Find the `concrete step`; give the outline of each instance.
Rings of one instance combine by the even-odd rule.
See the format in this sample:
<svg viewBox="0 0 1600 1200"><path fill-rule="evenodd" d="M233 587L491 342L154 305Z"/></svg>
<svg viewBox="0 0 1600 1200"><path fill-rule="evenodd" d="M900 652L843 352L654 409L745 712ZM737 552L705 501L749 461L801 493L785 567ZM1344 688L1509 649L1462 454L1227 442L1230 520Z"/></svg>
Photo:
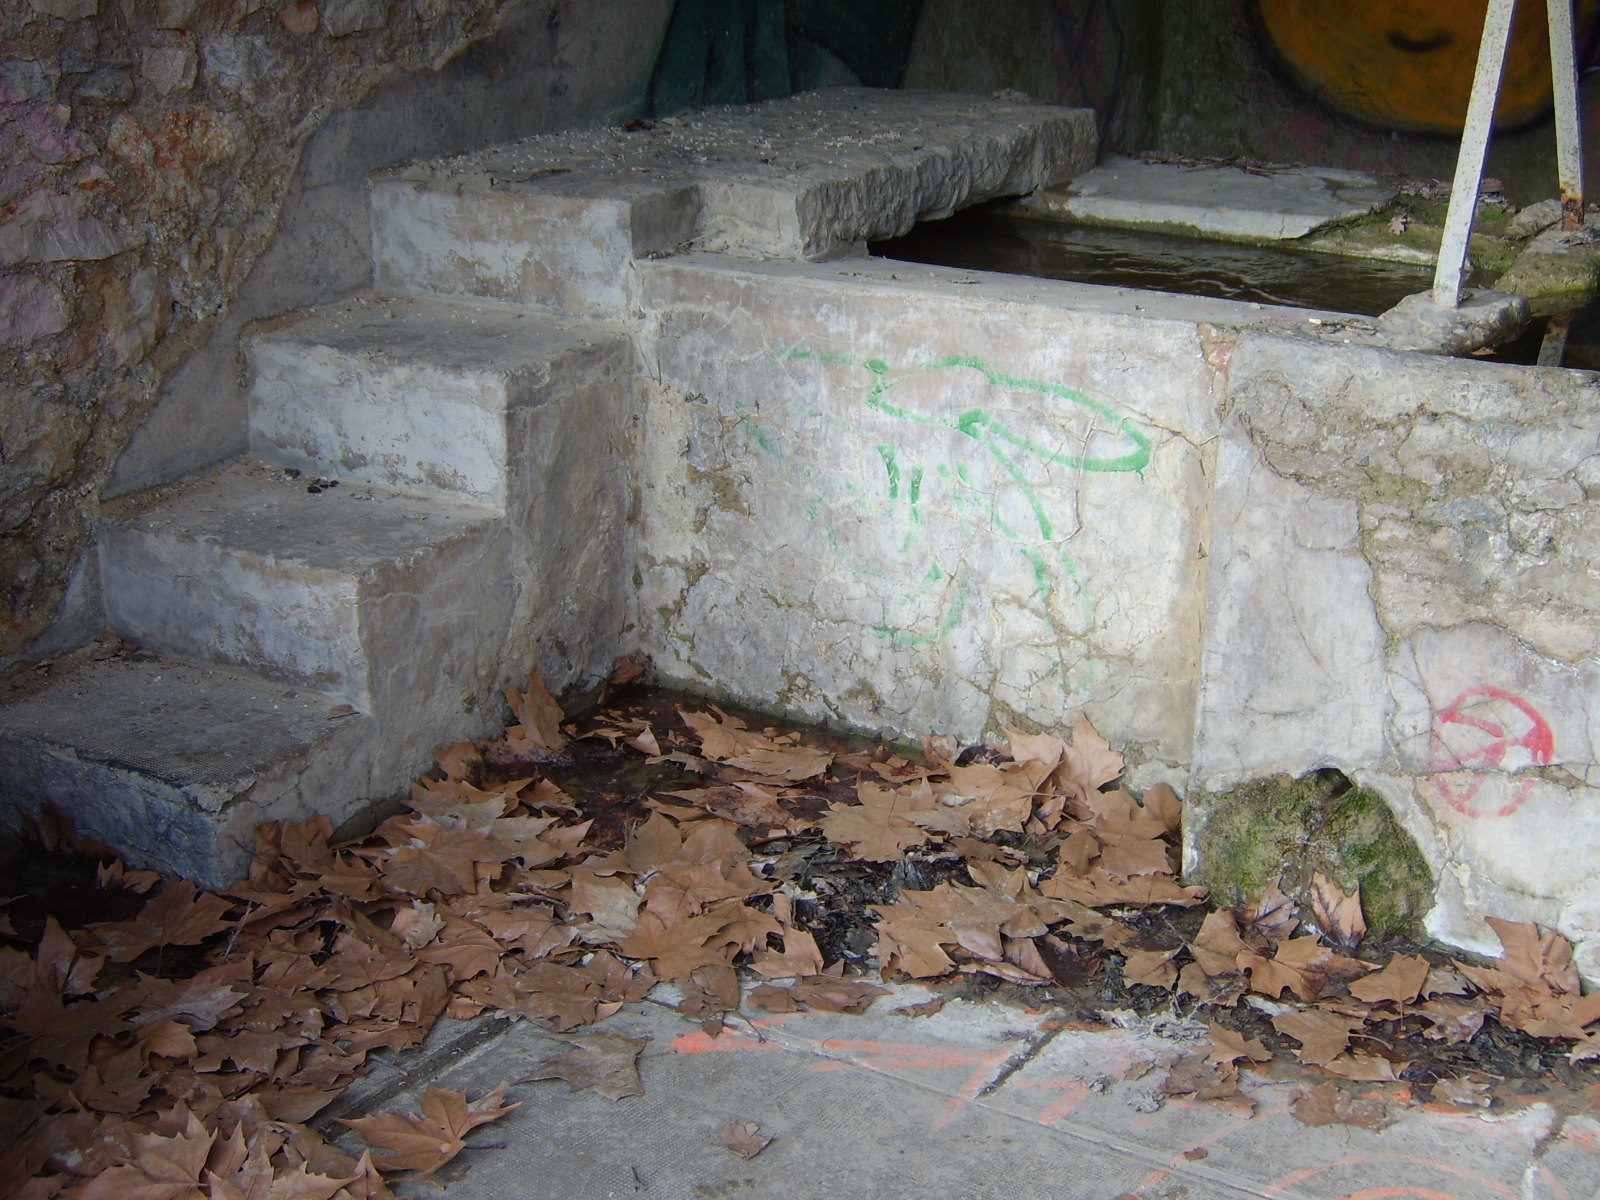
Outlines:
<svg viewBox="0 0 1600 1200"><path fill-rule="evenodd" d="M627 312L631 261L689 248L759 257L814 260L857 252L864 241L903 234L918 220L941 216L993 196L1020 195L1069 178L1093 165L1098 141L1092 112L966 95L836 88L757 105L712 109L641 130L593 129L554 134L380 173L372 181L372 222L377 283L397 291L491 299L577 314L618 315Z"/></svg>
<svg viewBox="0 0 1600 1200"><path fill-rule="evenodd" d="M7 825L50 804L71 817L78 831L121 849L133 864L181 873L207 886L225 885L246 871L258 823L326 811L338 823L359 814L373 792L375 721L324 699L224 670L165 660L108 660L79 662L0 703L0 808Z"/></svg>
<svg viewBox="0 0 1600 1200"><path fill-rule="evenodd" d="M620 329L489 304L374 293L298 316L246 339L251 374L250 439L252 454L305 471L392 488L450 496L504 511L508 500L515 413L581 391L630 353Z"/></svg>
<svg viewBox="0 0 1600 1200"><path fill-rule="evenodd" d="M449 658L500 602L509 607L510 565L503 519L485 507L352 483L312 493L304 477L292 478L281 468L242 458L209 475L135 496L108 507L100 527L100 564L108 621L123 637L166 655L231 666L379 714L402 698L390 695L393 662L421 654Z"/></svg>

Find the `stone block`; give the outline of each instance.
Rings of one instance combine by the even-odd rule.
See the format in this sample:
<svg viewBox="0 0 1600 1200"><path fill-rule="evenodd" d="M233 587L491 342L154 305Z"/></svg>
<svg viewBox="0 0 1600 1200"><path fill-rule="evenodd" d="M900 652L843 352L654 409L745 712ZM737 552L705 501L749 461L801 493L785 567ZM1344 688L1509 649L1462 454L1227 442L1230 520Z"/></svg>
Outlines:
<svg viewBox="0 0 1600 1200"><path fill-rule="evenodd" d="M243 669L374 712L414 699L394 694L389 675L397 661L424 654L440 668L459 652L458 641L492 613L508 610L510 579L503 532L488 509L351 485L308 495L305 481L286 479L282 471L240 461L200 481L121 502L101 523L100 562L108 619L124 637L164 653Z"/></svg>
<svg viewBox="0 0 1600 1200"><path fill-rule="evenodd" d="M527 187L453 191L428 188L404 179L377 178L371 192L375 278L379 285L396 291L504 301L579 315L612 315L624 309L629 264L636 257L670 249L690 238L696 198L683 188L622 197L549 196Z"/></svg>
<svg viewBox="0 0 1600 1200"><path fill-rule="evenodd" d="M141 55L140 76L157 95L164 96L188 90L196 82L198 62L195 52L186 45L156 46L145 48Z"/></svg>
<svg viewBox="0 0 1600 1200"><path fill-rule="evenodd" d="M552 323L530 314L498 306L379 295L328 308L249 338L251 451L303 470L405 490L446 494L504 511L508 500L507 481L517 450L507 440L511 412L582 389L612 359L629 353L621 331L580 322Z"/></svg>
<svg viewBox="0 0 1600 1200"><path fill-rule="evenodd" d="M852 252L863 240L903 234L915 223L994 196L1022 194L1080 171L1092 161L1095 137L1091 112L920 92L829 89L762 105L708 110L685 122L644 131L584 130L539 137L379 176L373 190L374 243L380 284L392 288L538 304L570 312L618 312L629 260L692 246L752 256L816 259Z"/></svg>
<svg viewBox="0 0 1600 1200"><path fill-rule="evenodd" d="M206 886L224 886L246 873L258 823L275 819L299 820L323 811L339 822L359 817L377 785L393 790L394 782L373 777L377 724L368 715L340 715L330 700L285 691L283 686L178 662L109 660L83 663L0 706L0 822L13 827L48 804L69 815L80 833L118 847L133 865L182 874Z"/></svg>

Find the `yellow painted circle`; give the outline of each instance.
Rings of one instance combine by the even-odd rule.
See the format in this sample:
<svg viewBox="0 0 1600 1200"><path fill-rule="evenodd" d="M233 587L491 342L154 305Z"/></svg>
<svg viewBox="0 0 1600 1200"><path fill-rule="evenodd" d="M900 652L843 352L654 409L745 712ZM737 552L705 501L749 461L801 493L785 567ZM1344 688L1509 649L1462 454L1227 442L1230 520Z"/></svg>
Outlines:
<svg viewBox="0 0 1600 1200"><path fill-rule="evenodd" d="M1404 131L1458 133L1464 122L1488 0L1258 0L1264 30L1292 73L1307 90L1336 109L1385 127ZM1545 4L1526 0L1517 6L1496 115L1498 125L1515 126L1539 116L1550 104L1551 84ZM1579 9L1593 7L1588 0Z"/></svg>

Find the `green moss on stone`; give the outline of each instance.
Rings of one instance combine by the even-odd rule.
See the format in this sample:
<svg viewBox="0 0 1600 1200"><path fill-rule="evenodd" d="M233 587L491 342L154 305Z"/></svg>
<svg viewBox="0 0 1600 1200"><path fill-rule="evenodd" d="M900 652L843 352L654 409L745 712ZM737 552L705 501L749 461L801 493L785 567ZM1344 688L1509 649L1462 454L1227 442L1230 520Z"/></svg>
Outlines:
<svg viewBox="0 0 1600 1200"><path fill-rule="evenodd" d="M1289 895L1304 895L1315 873L1322 873L1348 891L1359 886L1369 927L1374 934L1414 934L1433 897L1434 877L1414 840L1399 824L1381 796L1355 785L1337 770L1315 771L1298 780L1283 775L1253 782L1223 794L1202 794L1195 798L1205 815L1195 843L1199 866L1194 878L1209 885L1217 902L1227 904L1254 894L1275 878Z"/></svg>

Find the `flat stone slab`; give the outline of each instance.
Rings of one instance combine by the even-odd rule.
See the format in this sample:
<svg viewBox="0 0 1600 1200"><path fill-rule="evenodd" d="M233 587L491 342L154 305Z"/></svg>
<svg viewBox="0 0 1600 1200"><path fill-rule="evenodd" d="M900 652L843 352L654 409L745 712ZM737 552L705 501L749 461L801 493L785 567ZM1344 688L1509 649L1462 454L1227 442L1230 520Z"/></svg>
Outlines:
<svg viewBox="0 0 1600 1200"><path fill-rule="evenodd" d="M135 865L175 871L212 887L227 884L244 871L259 822L314 812L300 796L303 785L317 797L317 810L327 811L327 798L342 795L354 806L367 794L374 721L325 699L231 672L168 660L108 660L80 663L0 705L0 820L12 825L49 803L70 814L78 831L115 846ZM333 812L336 822L351 813Z"/></svg>
<svg viewBox="0 0 1600 1200"><path fill-rule="evenodd" d="M1129 1022L1129 1028L1089 1029L1067 1025L1047 1007L1036 1013L999 1003L951 1000L932 1018L895 1012L938 993L914 985L897 985L860 1017L814 1012L774 1015L752 1008L713 1038L660 1002L630 1004L600 1027L648 1041L637 1063L645 1094L615 1102L553 1081L518 1083L540 1063L571 1048L532 1024L486 1015L469 1022L442 1022L419 1051L387 1061L316 1122L337 1134L334 1118L410 1109L430 1084L460 1090L474 1099L503 1083L520 1107L474 1137L474 1148L440 1170L434 1183L476 1197L521 1197L536 1178L539 1195L792 1198L873 1196L888 1200L990 1196L1045 1200L1108 1200L1112 1197L1311 1200L1413 1196L1441 1200L1587 1200L1600 1182L1595 1122L1538 1104L1513 1112L1443 1111L1390 1103L1394 1125L1376 1132L1342 1123L1310 1129L1292 1116L1293 1100L1327 1078L1283 1066L1264 1076L1246 1070L1242 1088L1257 1104L1257 1116L1159 1093L1169 1066L1202 1043L1204 1027L1172 1018ZM742 1160L719 1145L719 1130L732 1120L755 1122L772 1141L757 1157ZM433 1195L428 1184L401 1184L403 1196ZM339 1142L358 1153L362 1140L346 1131Z"/></svg>
<svg viewBox="0 0 1600 1200"><path fill-rule="evenodd" d="M420 163L373 177L374 242L378 281L400 290L481 297L580 312L617 312L624 302L621 276L631 259L692 248L762 257L818 259L848 251L861 241L897 236L916 223L998 195L1020 195L1068 179L1093 163L1096 142L1093 113L1082 110L932 92L830 89L761 104L707 110L635 130L595 129L543 135L453 158Z"/></svg>
<svg viewBox="0 0 1600 1200"><path fill-rule="evenodd" d="M1101 165L1074 178L1065 188L1051 189L1036 199L1037 208L1053 215L1088 222L1163 229L1227 238L1266 241L1295 239L1333 221L1364 215L1392 201L1397 193L1364 172L1316 167L1250 169L1234 166L1193 166L1114 156Z"/></svg>

